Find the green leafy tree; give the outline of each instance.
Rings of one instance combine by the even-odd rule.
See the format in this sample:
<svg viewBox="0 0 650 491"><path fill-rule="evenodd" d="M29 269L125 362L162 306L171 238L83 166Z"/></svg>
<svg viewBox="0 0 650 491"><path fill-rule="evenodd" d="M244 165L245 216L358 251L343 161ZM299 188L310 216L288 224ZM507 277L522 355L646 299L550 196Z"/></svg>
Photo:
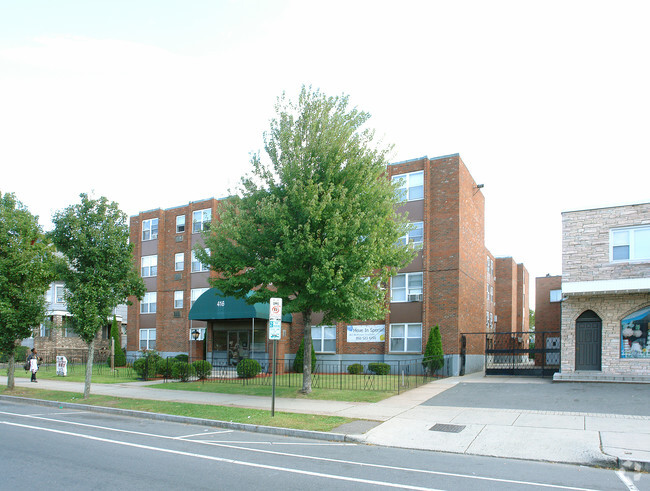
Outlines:
<svg viewBox="0 0 650 491"><path fill-rule="evenodd" d="M255 154L251 160L253 171L243 179L236 195L222 203L218 217L204 237L207 250L198 250L198 258L219 274L210 282L226 295L245 298L248 303L267 302L273 297L282 297L284 313L301 313L304 324L304 345L311 346L311 321L313 312L323 312L323 323L383 318L387 307L385 287L390 276L412 259L413 251L397 242L409 229L405 217L396 214L397 198L396 187L386 176L388 149L373 145L374 132L364 127L370 116L365 112L348 107L348 96L331 97L304 87L294 103L284 95L276 102L276 114L264 136L265 159ZM304 357L302 393L311 393L311 357Z"/></svg>
<svg viewBox="0 0 650 491"><path fill-rule="evenodd" d="M32 327L37 325L43 320L45 312L45 292L53 278L53 249L44 236L37 217L31 214L27 208L17 200L13 193L4 194L0 194L0 352L8 356L7 388L13 389L15 384L15 351L21 340L30 336L32 332Z"/></svg>
<svg viewBox="0 0 650 491"><path fill-rule="evenodd" d="M141 300L145 291L144 283L134 266L132 250L134 246L128 242L129 230L126 216L115 202L110 202L104 197L93 199L82 193L80 202L54 214L53 221L55 228L51 235L57 249L65 257L65 265L60 268L60 278L65 282L66 288L65 300L69 311L75 318L74 330L88 345L88 359L85 377L84 398L89 397L96 335L106 323L113 309L133 295Z"/></svg>
<svg viewBox="0 0 650 491"><path fill-rule="evenodd" d="M424 354L422 363L425 369L430 373L432 373L444 367L444 356L441 336L439 326L435 325L430 331Z"/></svg>

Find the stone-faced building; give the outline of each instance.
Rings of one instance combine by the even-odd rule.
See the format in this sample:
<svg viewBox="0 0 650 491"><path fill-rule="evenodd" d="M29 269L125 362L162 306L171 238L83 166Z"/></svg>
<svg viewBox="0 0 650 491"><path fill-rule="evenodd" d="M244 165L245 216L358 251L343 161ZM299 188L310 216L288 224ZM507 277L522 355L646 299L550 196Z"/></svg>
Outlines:
<svg viewBox="0 0 650 491"><path fill-rule="evenodd" d="M496 282L498 278L494 258L485 247L484 196L458 154L434 158L424 157L388 165L388 177L400 183L403 200L399 212L407 212L415 227L403 239L418 250L416 257L392 279L389 290L390 313L383 319L374 319L349 325L323 326L319 314L312 316L312 340L319 360L341 363L344 369L347 363L379 361L384 362L421 358L431 329L439 324L449 373L459 374L463 350L465 372L483 369L485 337L469 336L465 350L460 349L464 333L483 333L497 325ZM270 351L267 335L268 305L247 306L242 300L217 297L208 282L210 273L192 258L192 249L202 241L200 232L218 212L219 200L211 199L175 208L143 212L131 218L131 241L135 246L135 260L145 280L148 292L142 302L134 302L129 311L128 353L133 357L138 350L155 349L167 356L180 353L233 363L242 357L254 357L266 362ZM299 313L283 318L279 356L294 356L303 337L304 324ZM509 292L516 311L515 318L525 309L525 320L517 325L528 325L527 272L515 264L516 273L525 276L526 290Z"/></svg>
<svg viewBox="0 0 650 491"><path fill-rule="evenodd" d="M650 203L566 212L562 214L562 343L561 372L553 377L558 380L611 380L643 378L650 379L650 333L648 329L650 318Z"/></svg>

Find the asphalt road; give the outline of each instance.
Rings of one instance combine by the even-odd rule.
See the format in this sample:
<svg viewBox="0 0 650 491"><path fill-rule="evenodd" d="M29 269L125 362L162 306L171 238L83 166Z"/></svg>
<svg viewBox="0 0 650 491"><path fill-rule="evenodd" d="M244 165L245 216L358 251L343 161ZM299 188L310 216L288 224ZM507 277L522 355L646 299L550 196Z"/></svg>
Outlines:
<svg viewBox="0 0 650 491"><path fill-rule="evenodd" d="M344 443L336 443L226 430L205 426L159 422L151 420L23 404L0 402L0 489L14 489L25 486L50 489L238 489L318 490L397 488L401 489L490 490L551 489L650 490L650 476L627 474L612 470L381 447Z"/></svg>
<svg viewBox="0 0 650 491"><path fill-rule="evenodd" d="M487 382L477 383L460 383L423 403L423 405L483 408L493 408L614 414L650 416L650 384L581 383L562 383L536 380L531 382L507 383L491 383Z"/></svg>

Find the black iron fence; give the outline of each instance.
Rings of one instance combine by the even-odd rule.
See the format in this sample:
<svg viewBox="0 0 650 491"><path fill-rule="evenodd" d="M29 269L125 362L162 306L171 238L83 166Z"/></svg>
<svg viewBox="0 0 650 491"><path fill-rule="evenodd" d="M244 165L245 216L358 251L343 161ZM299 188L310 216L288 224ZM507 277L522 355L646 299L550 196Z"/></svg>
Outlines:
<svg viewBox="0 0 650 491"><path fill-rule="evenodd" d="M318 361L312 368L312 388L347 390L367 390L400 392L451 375L449 367L445 366L441 370L432 371L426 368L427 364L423 358L380 362L370 362L363 360ZM162 358L156 355L145 355L133 360L134 370L145 380L162 379L166 382L171 381L191 381L214 382L250 385L271 385L273 368L271 360L261 360L243 359L235 367L228 358L214 358L210 361L189 358L183 355L177 358ZM303 383L303 373L294 369L293 358L281 358L276 361L276 387L301 387Z"/></svg>

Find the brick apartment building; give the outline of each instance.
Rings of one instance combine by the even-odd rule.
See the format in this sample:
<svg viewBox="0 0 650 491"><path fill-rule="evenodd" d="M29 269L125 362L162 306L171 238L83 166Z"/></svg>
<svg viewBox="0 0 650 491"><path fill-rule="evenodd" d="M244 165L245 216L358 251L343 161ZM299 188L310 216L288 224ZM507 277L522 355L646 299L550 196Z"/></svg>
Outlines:
<svg viewBox="0 0 650 491"><path fill-rule="evenodd" d="M421 358L432 326L439 325L449 373L458 374L462 364L467 373L483 368L485 339L479 336L468 336L466 347L462 346L463 334L499 329L502 316L513 319L509 329L528 329L528 274L523 265L516 265L511 258L495 259L485 247L484 195L458 154L429 159L425 157L388 165L389 178L400 181L404 202L399 211L406 211L415 228L404 239L418 249L416 257L392 279L390 287L390 312L385 319L370 320L352 325L321 326L318 314L313 317L312 339L319 359L354 362L387 361ZM217 297L208 285L209 272L192 259L192 248L202 240L200 232L218 212L219 200L209 199L166 210L151 210L131 217L131 241L135 246L135 260L142 271L148 294L129 308L128 353L131 357L140 349L155 349L167 355L187 353L213 360L222 357L254 357L263 361L268 359L267 325L268 305L247 306L242 300ZM299 314L283 318L279 356L296 354L305 326ZM508 288L500 290L499 264L515 264ZM500 295L509 296L503 303L514 306L509 314L500 314ZM238 347L238 354L232 355L233 345Z"/></svg>

